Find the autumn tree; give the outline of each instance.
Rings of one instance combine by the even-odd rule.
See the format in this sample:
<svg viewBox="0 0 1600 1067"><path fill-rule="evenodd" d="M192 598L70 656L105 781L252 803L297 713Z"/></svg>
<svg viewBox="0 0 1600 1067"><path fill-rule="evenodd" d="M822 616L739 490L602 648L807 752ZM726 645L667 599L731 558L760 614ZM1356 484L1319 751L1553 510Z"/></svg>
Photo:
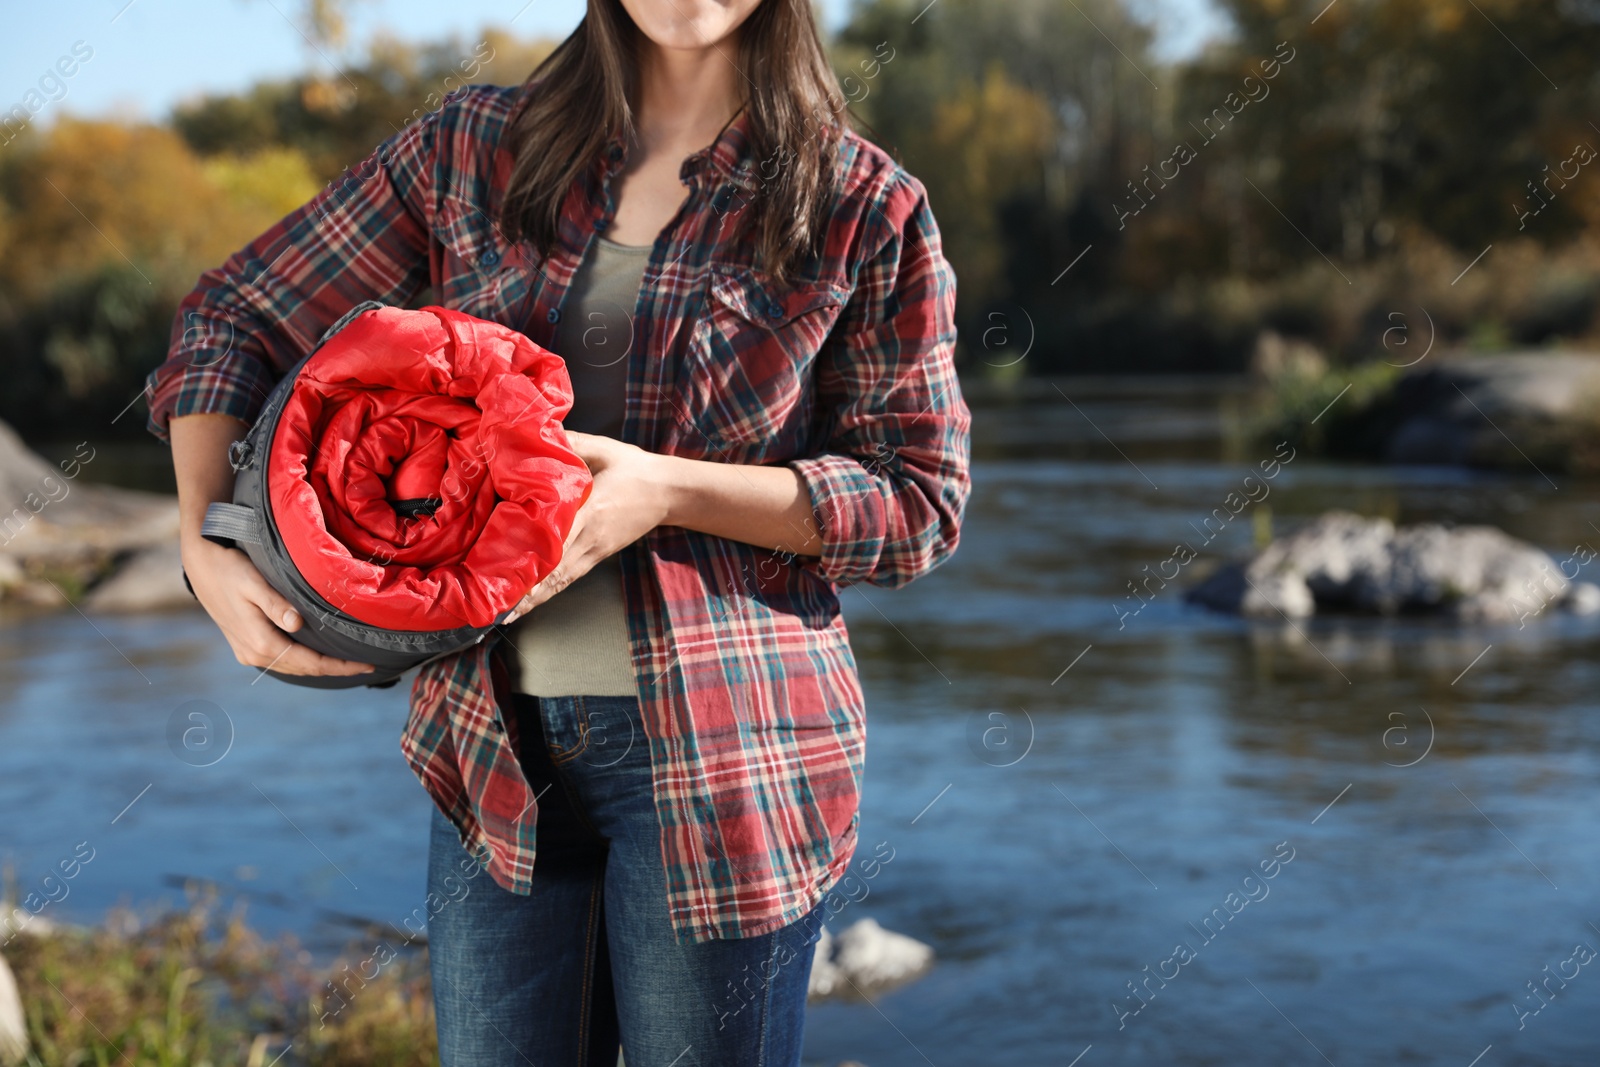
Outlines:
<svg viewBox="0 0 1600 1067"><path fill-rule="evenodd" d="M1150 154L1163 73L1149 55L1150 31L1116 0L946 0L936 5L890 0L874 0L857 7L839 37L841 58L886 43L895 53L858 107L871 135L926 184L958 276L959 315L969 350L998 308L1016 309L1038 328L1035 348L1046 361L1069 362L1077 356L1067 323L1088 314L1113 280L1120 242L1112 209L1116 190ZM1063 278L1063 271L1090 245L1095 256Z"/></svg>

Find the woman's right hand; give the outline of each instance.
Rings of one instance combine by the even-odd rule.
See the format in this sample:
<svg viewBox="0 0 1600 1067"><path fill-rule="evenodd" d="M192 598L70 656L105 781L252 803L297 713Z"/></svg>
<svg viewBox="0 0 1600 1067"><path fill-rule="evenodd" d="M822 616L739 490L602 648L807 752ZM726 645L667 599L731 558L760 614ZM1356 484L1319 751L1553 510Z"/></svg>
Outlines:
<svg viewBox="0 0 1600 1067"><path fill-rule="evenodd" d="M286 599L267 583L244 552L205 539L200 533L209 502L231 500L235 478L228 458L230 443L248 431L248 424L227 414L174 415L169 424L180 513L180 544L183 567L198 600L219 627L240 663L285 674L350 676L374 671L373 666L324 656L290 638L304 623Z"/></svg>
<svg viewBox="0 0 1600 1067"><path fill-rule="evenodd" d="M289 636L303 625L303 620L287 600L266 582L244 551L219 545L200 536L186 537L182 545L183 568L199 601L222 631L240 664L284 674L326 676L350 676L374 671L371 665L326 656L298 643Z"/></svg>

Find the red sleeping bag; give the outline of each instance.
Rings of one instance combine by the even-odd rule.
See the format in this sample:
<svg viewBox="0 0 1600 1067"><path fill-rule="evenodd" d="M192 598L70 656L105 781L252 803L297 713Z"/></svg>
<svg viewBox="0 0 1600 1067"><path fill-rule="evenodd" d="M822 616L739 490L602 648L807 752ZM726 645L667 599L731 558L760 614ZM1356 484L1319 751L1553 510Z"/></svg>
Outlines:
<svg viewBox="0 0 1600 1067"><path fill-rule="evenodd" d="M569 446L560 422L573 404L570 380L561 358L506 327L441 307L411 311L385 307L361 313L331 338L302 366L273 436L268 467L271 510L278 534L300 574L330 605L360 622L390 630L429 631L488 626L558 565L566 537L591 488L590 472Z"/></svg>

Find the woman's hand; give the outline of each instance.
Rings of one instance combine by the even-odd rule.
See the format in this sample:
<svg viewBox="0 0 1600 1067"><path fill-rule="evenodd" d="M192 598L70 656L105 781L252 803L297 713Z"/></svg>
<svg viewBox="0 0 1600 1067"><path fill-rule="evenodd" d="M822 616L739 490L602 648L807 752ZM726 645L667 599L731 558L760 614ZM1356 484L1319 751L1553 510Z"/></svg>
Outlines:
<svg viewBox="0 0 1600 1067"><path fill-rule="evenodd" d="M179 497L181 554L184 570L198 600L217 624L241 664L297 675L357 675L374 670L370 665L323 656L288 637L304 623L291 605L266 582L243 551L224 547L202 537L201 531L209 502L232 500L234 476L228 457L230 444L249 430L245 423L228 415L209 413L174 416L170 422L171 444Z"/></svg>
<svg viewBox="0 0 1600 1067"><path fill-rule="evenodd" d="M242 550L224 547L199 537L185 539L182 548L183 566L198 599L219 627L241 664L293 675L357 675L373 671L373 666L324 656L292 640L289 634L303 626L303 621L287 600L269 585Z"/></svg>
<svg viewBox="0 0 1600 1067"><path fill-rule="evenodd" d="M590 496L578 513L567 538L561 563L515 606L505 621L511 623L558 593L602 561L663 523L668 515L668 489L663 467L671 460L611 438L568 431L568 440L594 476Z"/></svg>

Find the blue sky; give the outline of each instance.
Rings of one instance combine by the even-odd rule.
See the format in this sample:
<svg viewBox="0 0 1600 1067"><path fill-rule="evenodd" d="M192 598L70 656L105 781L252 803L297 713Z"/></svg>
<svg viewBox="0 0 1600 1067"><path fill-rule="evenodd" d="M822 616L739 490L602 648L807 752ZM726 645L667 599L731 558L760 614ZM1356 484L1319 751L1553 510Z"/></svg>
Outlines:
<svg viewBox="0 0 1600 1067"><path fill-rule="evenodd" d="M0 35L0 110L10 109L78 41L94 53L66 82L68 95L39 114L42 123L65 112L159 119L186 96L241 88L260 78L285 75L321 62L289 20L299 14L298 0L131 0L48 0L8 14L5 33ZM508 27L520 36L564 35L582 18L582 0L364 0L354 6L352 53L379 27L407 40L439 39L456 32L465 39L484 26ZM1158 52L1166 58L1190 53L1222 25L1209 0L1136 0L1136 7L1158 25ZM821 0L825 23L832 28L846 17L851 0Z"/></svg>

